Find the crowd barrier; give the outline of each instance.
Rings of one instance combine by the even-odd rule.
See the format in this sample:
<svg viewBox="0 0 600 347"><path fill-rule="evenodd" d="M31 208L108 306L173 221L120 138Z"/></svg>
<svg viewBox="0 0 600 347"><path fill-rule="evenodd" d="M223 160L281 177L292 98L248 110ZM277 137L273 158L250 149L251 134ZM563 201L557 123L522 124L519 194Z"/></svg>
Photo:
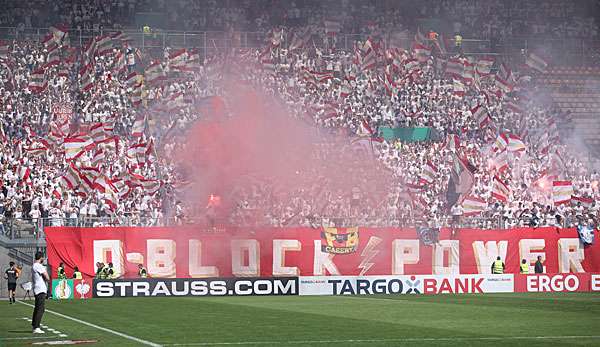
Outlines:
<svg viewBox="0 0 600 347"><path fill-rule="evenodd" d="M600 272L600 246L596 243L588 247L581 244L576 229L540 228L521 228L501 230L463 229L440 229L438 242L432 246L424 245L414 228L278 228L118 227L79 228L75 227L49 227L45 229L48 256L51 264L65 263L68 272L76 265L87 276L94 276L96 262L113 263L115 273L125 277L135 277L138 264L145 264L151 277L176 278L220 277L259 277L312 275L362 276L366 275L487 274L491 272L491 263L499 256L506 263L506 273L519 273L520 262L524 259L532 266L540 255L547 273L588 272Z"/></svg>
<svg viewBox="0 0 600 347"><path fill-rule="evenodd" d="M513 293L600 292L600 274L580 273L567 273L565 274L482 274L460 275L362 276L314 276L247 278L175 278L171 279L159 278L104 280L53 280L53 292L54 299L124 298L129 297L235 296L289 296L298 295L302 296L361 295L414 295Z"/></svg>

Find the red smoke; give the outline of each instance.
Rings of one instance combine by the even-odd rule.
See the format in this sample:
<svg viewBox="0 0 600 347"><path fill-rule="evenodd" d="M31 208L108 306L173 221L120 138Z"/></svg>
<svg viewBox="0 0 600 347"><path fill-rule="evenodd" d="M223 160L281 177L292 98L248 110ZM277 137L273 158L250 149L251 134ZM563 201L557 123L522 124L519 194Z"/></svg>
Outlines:
<svg viewBox="0 0 600 347"><path fill-rule="evenodd" d="M227 106L231 116L211 115L205 120L201 120L189 131L185 151L178 154L179 162L186 167L194 184L188 197L188 203L197 204L201 208L205 208L210 194L220 195L222 202L221 217L225 217L236 202L230 198L237 187L247 186L252 177L276 184L284 190L283 198L288 197L299 189L305 189L307 195L311 188L315 191L313 182L331 181L331 190L344 191L349 194L358 181L364 182L365 178L350 174L347 167L353 164L335 155L323 158L315 158L315 144L324 140L318 136L315 127L303 121L292 118L275 100L244 87L235 87L228 90ZM367 172L366 181L380 178L381 172L374 168L378 175ZM345 144L349 143L350 139L345 139ZM368 165L375 166L374 162Z"/></svg>

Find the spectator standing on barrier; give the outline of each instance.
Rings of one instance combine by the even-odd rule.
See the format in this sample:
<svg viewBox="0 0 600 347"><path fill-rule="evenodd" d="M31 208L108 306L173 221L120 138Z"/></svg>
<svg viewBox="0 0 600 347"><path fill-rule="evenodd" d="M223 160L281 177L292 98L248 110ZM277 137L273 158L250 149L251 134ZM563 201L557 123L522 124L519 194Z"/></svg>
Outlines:
<svg viewBox="0 0 600 347"><path fill-rule="evenodd" d="M143 265L141 264L139 264L138 267L138 276L141 278L147 278L147 271Z"/></svg>
<svg viewBox="0 0 600 347"><path fill-rule="evenodd" d="M35 303L32 320L33 334L43 334L44 332L40 327L42 318L45 310L45 301L47 294L47 286L46 282L50 279L45 266L42 264L44 260L43 253L38 251L35 255L35 261L32 267L32 278Z"/></svg>
<svg viewBox="0 0 600 347"><path fill-rule="evenodd" d="M540 256L538 256L535 265L534 270L536 274L539 274L544 273L544 269L542 261L542 257Z"/></svg>
<svg viewBox="0 0 600 347"><path fill-rule="evenodd" d="M527 260L526 259L522 259L522 263L520 265L520 273L523 274L528 274L529 272L529 264L527 264Z"/></svg>
<svg viewBox="0 0 600 347"><path fill-rule="evenodd" d="M15 296L17 280L19 276L19 272L17 268L15 267L15 263L11 261L10 263L9 261L9 267L5 272L5 279L7 279L9 302L10 304L15 303Z"/></svg>
<svg viewBox="0 0 600 347"><path fill-rule="evenodd" d="M500 256L498 256L496 260L497 261L494 261L491 267L492 274L503 274L505 269L505 265Z"/></svg>

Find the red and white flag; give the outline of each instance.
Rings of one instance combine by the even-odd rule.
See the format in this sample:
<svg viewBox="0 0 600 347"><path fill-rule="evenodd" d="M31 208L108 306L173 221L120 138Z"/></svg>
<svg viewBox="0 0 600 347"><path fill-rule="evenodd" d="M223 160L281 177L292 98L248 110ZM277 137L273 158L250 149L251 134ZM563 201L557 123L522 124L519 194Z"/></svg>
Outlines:
<svg viewBox="0 0 600 347"><path fill-rule="evenodd" d="M164 77L164 72L161 64L160 61L155 61L155 62L151 64L146 68L145 73L145 80L150 84L155 84L163 80L165 76Z"/></svg>
<svg viewBox="0 0 600 347"><path fill-rule="evenodd" d="M98 55L104 55L109 53L112 52L113 46L112 42L112 38L110 34L105 34L107 35L100 36L96 39L97 45L96 44L97 49L96 50Z"/></svg>
<svg viewBox="0 0 600 347"><path fill-rule="evenodd" d="M94 70L93 65L89 64L88 65L84 65L80 70L79 74L80 80L80 90L84 92L88 91L93 87L94 81Z"/></svg>
<svg viewBox="0 0 600 347"><path fill-rule="evenodd" d="M456 152L458 151L460 147L460 143L458 135L454 134L449 134L447 139L446 146L446 147L449 151Z"/></svg>
<svg viewBox="0 0 600 347"><path fill-rule="evenodd" d="M506 184L501 179L494 175L493 182L492 196L498 200L505 202L507 201L510 193L510 190Z"/></svg>
<svg viewBox="0 0 600 347"><path fill-rule="evenodd" d="M415 58L421 63L426 62L431 55L431 48L419 43L414 43L413 46L413 50Z"/></svg>
<svg viewBox="0 0 600 347"><path fill-rule="evenodd" d="M494 146L496 152L500 152L504 150L508 147L509 141L508 136L504 133L500 133L496 139Z"/></svg>
<svg viewBox="0 0 600 347"><path fill-rule="evenodd" d="M342 28L342 24L339 21L335 20L325 20L324 22L324 26L326 34L330 35L334 35L339 34Z"/></svg>
<svg viewBox="0 0 600 347"><path fill-rule="evenodd" d="M0 58L1 60L5 60L8 58L9 48L9 43L6 41L0 40Z"/></svg>
<svg viewBox="0 0 600 347"><path fill-rule="evenodd" d="M484 211L487 207L486 201L480 198L470 195L465 197L462 203L463 211L463 216L472 216L477 215Z"/></svg>
<svg viewBox="0 0 600 347"><path fill-rule="evenodd" d="M169 56L169 65L171 69L176 70L184 70L186 67L186 63L188 58L188 54L186 49L185 48L172 52Z"/></svg>
<svg viewBox="0 0 600 347"><path fill-rule="evenodd" d="M491 119L488 112L487 111L483 106L479 105L477 105L477 106L470 110L472 114L474 119L476 119L479 125L479 127L483 129L486 126L491 122Z"/></svg>
<svg viewBox="0 0 600 347"><path fill-rule="evenodd" d="M28 87L30 91L37 94L43 92L47 87L47 82L45 76L45 70L43 69L38 69L30 73L30 79Z"/></svg>
<svg viewBox="0 0 600 347"><path fill-rule="evenodd" d="M508 150L512 152L516 152L525 151L526 147L520 137L514 134L509 134L508 137Z"/></svg>
<svg viewBox="0 0 600 347"><path fill-rule="evenodd" d="M534 54L535 53L531 53L527 56L526 61L526 65L535 70L541 73L547 72L546 71L546 69L548 65L548 63L543 59L539 56Z"/></svg>
<svg viewBox="0 0 600 347"><path fill-rule="evenodd" d="M449 59L446 65L446 74L450 75L454 78L462 78L464 67L464 66L460 59Z"/></svg>
<svg viewBox="0 0 600 347"><path fill-rule="evenodd" d="M428 160L422 170L422 172L419 183L424 184L430 184L434 182L436 175L438 171L437 167L434 166L432 162Z"/></svg>
<svg viewBox="0 0 600 347"><path fill-rule="evenodd" d="M141 115L138 115L135 120L132 127L132 136L135 137L141 137L143 134L145 129L145 125L146 121L145 116Z"/></svg>
<svg viewBox="0 0 600 347"><path fill-rule="evenodd" d="M491 73L491 69L494 63L494 59L492 58L481 58L477 63L476 67L476 71L479 75L484 76L488 75Z"/></svg>
<svg viewBox="0 0 600 347"><path fill-rule="evenodd" d="M553 181L553 188L552 190L554 205L558 205L565 204L570 202L574 191L573 186L571 181Z"/></svg>
<svg viewBox="0 0 600 347"><path fill-rule="evenodd" d="M61 182L63 187L67 188L70 190L74 190L80 183L79 173L78 170L75 165L71 162L68 167L67 170L61 178Z"/></svg>
<svg viewBox="0 0 600 347"><path fill-rule="evenodd" d="M89 137L69 137L64 139L63 143L63 147L65 152L65 159L68 161L75 159L82 155L87 149L93 148L94 144L93 140Z"/></svg>
<svg viewBox="0 0 600 347"><path fill-rule="evenodd" d="M67 25L63 23L60 23L49 27L49 31L51 32L54 42L58 45L62 45L65 41L67 39L69 30Z"/></svg>
<svg viewBox="0 0 600 347"><path fill-rule="evenodd" d="M585 197L572 196L571 203L576 206L577 205L580 203L584 208L588 208L592 207L594 200L593 198Z"/></svg>

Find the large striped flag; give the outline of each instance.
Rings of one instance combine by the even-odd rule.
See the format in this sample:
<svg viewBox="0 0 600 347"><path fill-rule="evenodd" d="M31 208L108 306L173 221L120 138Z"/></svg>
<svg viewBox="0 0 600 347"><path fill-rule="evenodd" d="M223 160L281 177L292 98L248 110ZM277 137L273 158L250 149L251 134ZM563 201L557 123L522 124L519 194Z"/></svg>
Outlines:
<svg viewBox="0 0 600 347"><path fill-rule="evenodd" d="M71 190L75 189L80 183L79 173L78 170L75 165L71 162L68 167L66 171L61 178L61 183L63 183L63 187L67 187Z"/></svg>
<svg viewBox="0 0 600 347"><path fill-rule="evenodd" d="M143 135L145 128L146 123L146 119L144 115L138 115L135 120L132 127L132 136L135 137L140 137Z"/></svg>
<svg viewBox="0 0 600 347"><path fill-rule="evenodd" d="M464 69L464 66L460 59L449 59L446 66L446 74L448 74L455 78L462 78L463 73Z"/></svg>
<svg viewBox="0 0 600 347"><path fill-rule="evenodd" d="M155 61L155 62L151 64L146 68L145 73L145 80L150 84L158 83L159 81L163 80L164 76L164 72L161 64L160 61Z"/></svg>
<svg viewBox="0 0 600 347"><path fill-rule="evenodd" d="M565 204L570 202L574 191L573 186L571 181L553 181L553 191L552 189L554 205L558 205Z"/></svg>
<svg viewBox="0 0 600 347"><path fill-rule="evenodd" d="M494 59L492 58L487 58L485 57L480 59L477 63L476 68L476 72L480 75L482 76L489 75L491 71L491 69L494 63Z"/></svg>
<svg viewBox="0 0 600 347"><path fill-rule="evenodd" d="M504 133L500 133L496 139L494 146L496 152L500 152L504 150L508 147L509 141L508 136Z"/></svg>
<svg viewBox="0 0 600 347"><path fill-rule="evenodd" d="M438 171L436 167L428 160L423 168L421 176L419 182L421 184L431 184L435 179L436 175Z"/></svg>
<svg viewBox="0 0 600 347"><path fill-rule="evenodd" d="M181 70L186 68L186 63L188 58L188 54L186 49L185 48L172 52L169 56L169 65L171 69L176 70Z"/></svg>
<svg viewBox="0 0 600 347"><path fill-rule="evenodd" d="M63 147L65 152L65 159L68 161L75 159L82 155L85 151L93 147L94 145L93 139L89 137L70 137L64 139L63 143Z"/></svg>
<svg viewBox="0 0 600 347"><path fill-rule="evenodd" d="M6 41L4 41L0 40L0 59L4 60L8 58L9 48L9 43Z"/></svg>
<svg viewBox="0 0 600 347"><path fill-rule="evenodd" d="M533 53L531 53L527 56L526 61L526 65L535 70L541 73L545 73L548 64L545 60L538 56Z"/></svg>
<svg viewBox="0 0 600 347"><path fill-rule="evenodd" d="M113 48L112 39L111 35L109 34L105 34L107 35L100 36L96 39L97 45L97 54L99 55L103 55L111 52Z"/></svg>
<svg viewBox="0 0 600 347"><path fill-rule="evenodd" d="M449 183L448 191L457 195L451 200L460 201L471 191L474 184L474 176L475 168L470 164L466 158L462 158L456 153L454 153L452 163L451 179Z"/></svg>
<svg viewBox="0 0 600 347"><path fill-rule="evenodd" d="M502 151L497 154L493 161L493 168L499 172L503 171L504 169L508 168L508 155L507 151Z"/></svg>
<svg viewBox="0 0 600 347"><path fill-rule="evenodd" d="M508 199L510 192L510 190L508 186L501 179L494 175L493 182L492 196L497 199L501 201L506 202Z"/></svg>
<svg viewBox="0 0 600 347"><path fill-rule="evenodd" d="M594 200L593 198L585 197L572 196L571 202L573 205L577 205L580 203L584 208L588 208L592 207Z"/></svg>
<svg viewBox="0 0 600 347"><path fill-rule="evenodd" d="M31 92L36 93L40 93L45 90L47 86L47 82L45 76L45 70L43 69L38 69L30 73L30 79L28 87Z"/></svg>
<svg viewBox="0 0 600 347"><path fill-rule="evenodd" d="M447 150L454 152L456 152L458 151L460 147L460 143L458 135L454 134L449 134L447 139L446 146L445 146Z"/></svg>
<svg viewBox="0 0 600 347"><path fill-rule="evenodd" d="M413 48L414 55L416 59L420 62L426 62L430 56L431 54L431 48L419 43L414 43L412 48Z"/></svg>
<svg viewBox="0 0 600 347"><path fill-rule="evenodd" d="M342 25L339 21L333 20L325 20L324 22L324 26L326 34L330 35L334 35L338 34L341 30L342 29Z"/></svg>
<svg viewBox="0 0 600 347"><path fill-rule="evenodd" d="M483 129L486 126L491 122L491 119L486 109L480 105L477 105L477 106L470 110L472 114L474 119L476 119L479 125L479 127Z"/></svg>
<svg viewBox="0 0 600 347"><path fill-rule="evenodd" d="M486 201L480 198L470 195L464 199L462 203L463 211L463 216L471 216L478 215L486 209L487 205Z"/></svg>
<svg viewBox="0 0 600 347"><path fill-rule="evenodd" d="M514 134L509 134L508 137L508 150L512 152L518 152L526 150L526 146L523 142L520 137Z"/></svg>
<svg viewBox="0 0 600 347"><path fill-rule="evenodd" d="M68 28L65 23L60 23L49 27L49 31L53 34L52 35L54 41L57 45L61 45L68 36L69 29Z"/></svg>

